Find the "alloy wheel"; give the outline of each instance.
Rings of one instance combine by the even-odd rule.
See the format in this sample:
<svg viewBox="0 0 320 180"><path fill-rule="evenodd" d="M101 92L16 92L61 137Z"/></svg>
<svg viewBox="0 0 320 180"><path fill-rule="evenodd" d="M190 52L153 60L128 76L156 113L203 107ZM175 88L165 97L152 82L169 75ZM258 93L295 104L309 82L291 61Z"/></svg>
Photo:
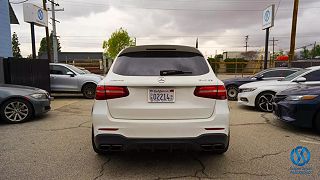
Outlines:
<svg viewBox="0 0 320 180"><path fill-rule="evenodd" d="M235 100L233 101L237 100L238 94L238 88L235 86L231 86L227 87L227 95L229 100Z"/></svg>
<svg viewBox="0 0 320 180"><path fill-rule="evenodd" d="M270 93L266 93L262 94L259 98L258 103L259 108L263 111L268 112L272 112L273 110L273 104L272 104L273 102L274 94Z"/></svg>
<svg viewBox="0 0 320 180"><path fill-rule="evenodd" d="M10 103L4 108L4 114L7 119L13 122L19 122L24 120L28 117L29 113L29 109L27 105L25 103L17 101L14 101Z"/></svg>
<svg viewBox="0 0 320 180"><path fill-rule="evenodd" d="M233 89L229 89L228 92L228 97L232 98L236 98L237 96L237 90L232 88Z"/></svg>
<svg viewBox="0 0 320 180"><path fill-rule="evenodd" d="M83 94L85 98L92 99L95 97L96 85L94 84L89 84L85 85L85 86L83 90Z"/></svg>

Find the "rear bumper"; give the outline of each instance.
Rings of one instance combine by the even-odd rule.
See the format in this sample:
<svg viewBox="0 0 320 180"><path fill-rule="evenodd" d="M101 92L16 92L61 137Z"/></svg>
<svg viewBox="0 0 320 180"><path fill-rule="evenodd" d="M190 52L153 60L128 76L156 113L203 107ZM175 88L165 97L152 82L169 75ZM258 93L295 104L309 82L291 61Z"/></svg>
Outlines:
<svg viewBox="0 0 320 180"><path fill-rule="evenodd" d="M172 150L179 149L205 150L211 151L212 150L220 150L225 148L228 146L229 136L225 134L221 133L214 133L210 134L204 134L197 137L187 138L129 138L122 135L116 134L100 134L94 137L94 141L96 146L101 150L114 151L120 151L136 149L149 149L153 150L162 149L168 149Z"/></svg>
<svg viewBox="0 0 320 180"><path fill-rule="evenodd" d="M187 138L191 137L193 138L198 137L204 134L215 133L221 133L227 135L229 134L229 110L228 106L227 101L217 101L215 108L215 114L209 118L205 119L180 119L176 120L174 119L160 120L152 119L148 120L118 119L113 118L108 111L106 101L95 101L92 111L92 118L94 130L94 136L101 134L114 134L121 135L128 138L153 138L157 139L168 138ZM106 128L113 128L118 130L113 131L102 130Z"/></svg>

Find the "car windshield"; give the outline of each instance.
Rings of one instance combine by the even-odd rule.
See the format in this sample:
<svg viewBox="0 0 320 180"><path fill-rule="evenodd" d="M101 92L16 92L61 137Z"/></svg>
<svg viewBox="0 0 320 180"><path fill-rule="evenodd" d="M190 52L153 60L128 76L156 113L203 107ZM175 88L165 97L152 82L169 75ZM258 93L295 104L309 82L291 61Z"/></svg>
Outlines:
<svg viewBox="0 0 320 180"><path fill-rule="evenodd" d="M269 70L264 70L262 71L261 71L249 77L253 78L257 77L263 74Z"/></svg>
<svg viewBox="0 0 320 180"><path fill-rule="evenodd" d="M76 67L71 65L67 65L67 67L79 74L85 74L87 73L83 71Z"/></svg>
<svg viewBox="0 0 320 180"><path fill-rule="evenodd" d="M303 70L298 71L288 76L287 76L281 80L279 81L290 81L294 79L304 73L310 70L306 69L303 69Z"/></svg>
<svg viewBox="0 0 320 180"><path fill-rule="evenodd" d="M133 52L124 54L118 57L113 68L113 72L120 75L131 76L160 76L161 73L169 75L180 76L192 76L201 75L205 74L209 72L208 66L204 57L196 53L175 51L143 51L139 52Z"/></svg>

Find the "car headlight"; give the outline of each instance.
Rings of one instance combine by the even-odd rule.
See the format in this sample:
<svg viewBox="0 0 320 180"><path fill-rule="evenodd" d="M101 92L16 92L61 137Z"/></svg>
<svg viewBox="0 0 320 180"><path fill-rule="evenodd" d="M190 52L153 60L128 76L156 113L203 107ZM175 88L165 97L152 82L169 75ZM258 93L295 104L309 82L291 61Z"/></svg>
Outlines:
<svg viewBox="0 0 320 180"><path fill-rule="evenodd" d="M317 97L319 96L317 95L292 95L294 96L289 96L285 99L289 101L293 101L308 100L312 100L316 98Z"/></svg>
<svg viewBox="0 0 320 180"><path fill-rule="evenodd" d="M46 99L47 97L47 95L46 94L38 93L34 93L36 94L31 94L30 96L36 99Z"/></svg>
<svg viewBox="0 0 320 180"><path fill-rule="evenodd" d="M258 88L243 88L245 89L241 89L240 92L251 92L257 89Z"/></svg>

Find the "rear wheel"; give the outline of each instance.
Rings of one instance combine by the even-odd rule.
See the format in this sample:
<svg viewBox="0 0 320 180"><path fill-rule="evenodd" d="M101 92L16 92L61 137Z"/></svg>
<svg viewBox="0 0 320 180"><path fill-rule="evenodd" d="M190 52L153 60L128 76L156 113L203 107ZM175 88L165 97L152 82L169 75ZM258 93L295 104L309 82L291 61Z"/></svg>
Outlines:
<svg viewBox="0 0 320 180"><path fill-rule="evenodd" d="M23 99L12 99L7 101L1 106L0 111L1 118L5 121L5 122L13 124L17 123L21 123L27 121L32 116L33 112L32 105L27 101Z"/></svg>
<svg viewBox="0 0 320 180"><path fill-rule="evenodd" d="M275 93L273 92L264 92L260 94L256 99L256 105L255 103L256 109L257 107L260 111L267 112L272 112L273 110L273 99L275 95Z"/></svg>
<svg viewBox="0 0 320 180"><path fill-rule="evenodd" d="M96 84L90 83L86 84L85 84L82 90L82 92L85 98L89 99L93 99L95 96L96 88Z"/></svg>
<svg viewBox="0 0 320 180"><path fill-rule="evenodd" d="M227 87L227 93L228 99L233 101L237 100L238 94L238 87L234 85L231 85Z"/></svg>

